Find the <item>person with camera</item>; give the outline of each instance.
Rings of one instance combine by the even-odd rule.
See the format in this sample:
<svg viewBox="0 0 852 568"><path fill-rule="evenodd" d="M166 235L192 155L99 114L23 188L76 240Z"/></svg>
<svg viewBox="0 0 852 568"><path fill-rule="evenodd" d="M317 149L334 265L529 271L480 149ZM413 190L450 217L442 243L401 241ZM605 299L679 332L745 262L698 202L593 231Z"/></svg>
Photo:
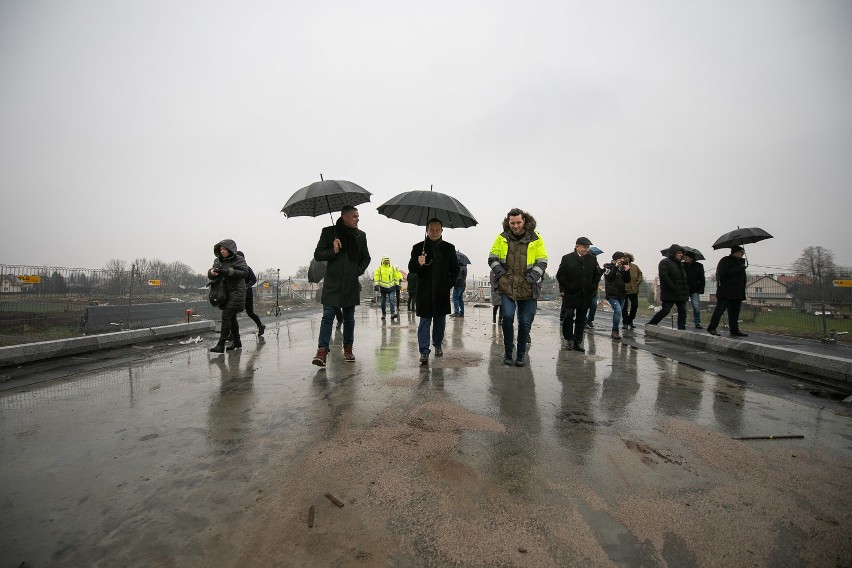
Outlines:
<svg viewBox="0 0 852 568"><path fill-rule="evenodd" d="M689 298L689 287L685 270L682 261L684 250L681 246L674 244L669 248L665 257L659 262L660 297L662 304L662 309L654 315L646 325L656 325L671 312L672 306L677 306L678 316L678 329L686 330L686 302Z"/></svg>
<svg viewBox="0 0 852 568"><path fill-rule="evenodd" d="M248 265L242 256L237 255L238 250L235 241L228 239L222 239L213 248L215 259L213 265L208 271L208 280L214 280L220 278L224 281L227 292L227 300L219 306L222 311L222 320L219 339L216 345L208 350L214 353L224 353L227 340L232 338L232 344L227 347L228 350L238 349L242 347L239 331L237 314L245 309L246 297L246 279L248 275Z"/></svg>
<svg viewBox="0 0 852 568"><path fill-rule="evenodd" d="M626 290L626 285L630 280L630 265L629 260L622 251L616 251L612 256L612 262L608 263L604 265L605 294L606 298L613 310L613 319L611 335L613 339L620 339L620 335L619 328L623 310L627 295Z"/></svg>

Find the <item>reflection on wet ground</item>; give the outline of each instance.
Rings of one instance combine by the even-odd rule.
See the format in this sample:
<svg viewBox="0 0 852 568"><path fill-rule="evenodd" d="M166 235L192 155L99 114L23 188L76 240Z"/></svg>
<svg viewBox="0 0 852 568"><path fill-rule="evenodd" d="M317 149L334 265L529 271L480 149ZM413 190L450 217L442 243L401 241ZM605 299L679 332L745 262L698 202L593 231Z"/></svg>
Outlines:
<svg viewBox="0 0 852 568"><path fill-rule="evenodd" d="M468 309L467 317L448 321L444 358L432 357L429 367L418 366L415 317L381 323L374 309L358 309L354 364L342 362L340 333L335 332L327 369L311 366L319 318L303 318L268 327L265 338L246 339L243 351L210 356L204 346L0 393L0 485L3 489L0 548L14 565L159 564L282 564L437 565L708 564L771 563L779 557L809 563L850 563L852 437L848 412L779 398L594 333L587 334L585 354L562 349L555 313L537 315L527 367L504 367L502 335L487 309ZM804 439L751 445L731 440L733 436L800 434ZM308 530L304 514L314 505L317 525ZM720 533L730 545L722 555L713 547ZM339 509L322 496L335 493L346 505Z"/></svg>

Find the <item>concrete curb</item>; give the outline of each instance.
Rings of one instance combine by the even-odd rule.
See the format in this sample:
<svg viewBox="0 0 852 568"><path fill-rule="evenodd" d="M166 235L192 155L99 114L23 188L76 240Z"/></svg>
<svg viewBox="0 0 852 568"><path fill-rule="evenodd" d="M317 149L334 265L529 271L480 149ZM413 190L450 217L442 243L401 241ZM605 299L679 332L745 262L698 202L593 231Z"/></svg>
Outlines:
<svg viewBox="0 0 852 568"><path fill-rule="evenodd" d="M782 348L748 341L736 340L704 333L698 333L655 326L645 325L645 336L676 342L716 353L745 358L765 365L786 368L791 370L847 383L852 383L852 360L843 358L805 352L786 347Z"/></svg>
<svg viewBox="0 0 852 568"><path fill-rule="evenodd" d="M40 360L78 354L105 349L175 337L214 330L216 326L215 322L211 320L200 321L95 335L25 344L5 347L0 347L0 367L14 364L27 363Z"/></svg>

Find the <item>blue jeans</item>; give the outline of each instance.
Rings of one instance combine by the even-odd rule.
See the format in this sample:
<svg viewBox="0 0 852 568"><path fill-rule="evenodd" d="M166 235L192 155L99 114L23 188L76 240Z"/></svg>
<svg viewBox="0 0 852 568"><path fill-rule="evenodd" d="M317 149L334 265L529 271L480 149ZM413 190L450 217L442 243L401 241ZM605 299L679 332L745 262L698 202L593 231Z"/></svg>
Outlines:
<svg viewBox="0 0 852 568"><path fill-rule="evenodd" d="M395 288L386 288L380 286L381 298L381 309L383 318L386 314L386 300L389 301L391 314L392 316L396 314L395 305L395 295L396 293Z"/></svg>
<svg viewBox="0 0 852 568"><path fill-rule="evenodd" d="M700 325L701 321L700 302L700 293L690 293L689 300L692 305L694 321L694 325Z"/></svg>
<svg viewBox="0 0 852 568"><path fill-rule="evenodd" d="M536 312L537 306L537 301L533 299L525 300L515 300L511 298L506 294L502 294L502 325L505 350L507 354L511 354L514 347L514 322L516 311L518 316L517 354L521 355L525 353L529 337L530 328Z"/></svg>
<svg viewBox="0 0 852 568"><path fill-rule="evenodd" d="M613 310L613 330L618 330L620 325L622 314L626 299L620 299L613 297L608 297L607 300L611 306Z"/></svg>
<svg viewBox="0 0 852 568"><path fill-rule="evenodd" d="M422 354L427 354L431 353L430 346L430 327L432 344L436 347L440 347L443 341L446 324L446 315L440 315L432 317L421 317L419 323L417 332L419 352Z"/></svg>
<svg viewBox="0 0 852 568"><path fill-rule="evenodd" d="M453 296L452 294L454 313L461 315L465 314L464 313L464 303L463 298L465 287L455 286L453 289Z"/></svg>
<svg viewBox="0 0 852 568"><path fill-rule="evenodd" d="M323 305L323 313L320 328L318 343L318 347L323 347L328 349L331 336L333 323L338 309L342 310L343 316L343 341L344 345L350 345L354 343L355 311L355 306L339 308L327 305Z"/></svg>
<svg viewBox="0 0 852 568"><path fill-rule="evenodd" d="M586 323L593 323L595 318L598 302L599 304L599 297L596 295L592 297L591 306L588 311L586 319Z"/></svg>

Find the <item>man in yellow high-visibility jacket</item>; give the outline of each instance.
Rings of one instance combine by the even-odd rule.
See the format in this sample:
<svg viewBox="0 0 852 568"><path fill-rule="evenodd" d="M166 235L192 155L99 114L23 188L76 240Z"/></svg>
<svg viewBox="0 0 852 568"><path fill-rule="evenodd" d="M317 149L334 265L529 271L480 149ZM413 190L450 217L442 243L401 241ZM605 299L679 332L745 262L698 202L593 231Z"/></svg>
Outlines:
<svg viewBox="0 0 852 568"><path fill-rule="evenodd" d="M505 351L504 364L512 366L515 348L514 335L514 319L517 311L518 327L515 366L524 367L531 325L537 309L537 301L540 296L542 279L548 263L547 254L543 240L536 230L536 221L529 213L514 207L508 213L503 222L503 232L498 235L491 248L488 259L491 268L493 287L492 294L499 294L502 308L502 325Z"/></svg>
<svg viewBox="0 0 852 568"><path fill-rule="evenodd" d="M400 273L395 267L391 265L389 257L384 256L379 266L374 273L374 290L381 292L381 302L382 320L386 320L386 305L389 301L392 320L398 318L395 299L396 297L396 287L399 283L399 279Z"/></svg>

